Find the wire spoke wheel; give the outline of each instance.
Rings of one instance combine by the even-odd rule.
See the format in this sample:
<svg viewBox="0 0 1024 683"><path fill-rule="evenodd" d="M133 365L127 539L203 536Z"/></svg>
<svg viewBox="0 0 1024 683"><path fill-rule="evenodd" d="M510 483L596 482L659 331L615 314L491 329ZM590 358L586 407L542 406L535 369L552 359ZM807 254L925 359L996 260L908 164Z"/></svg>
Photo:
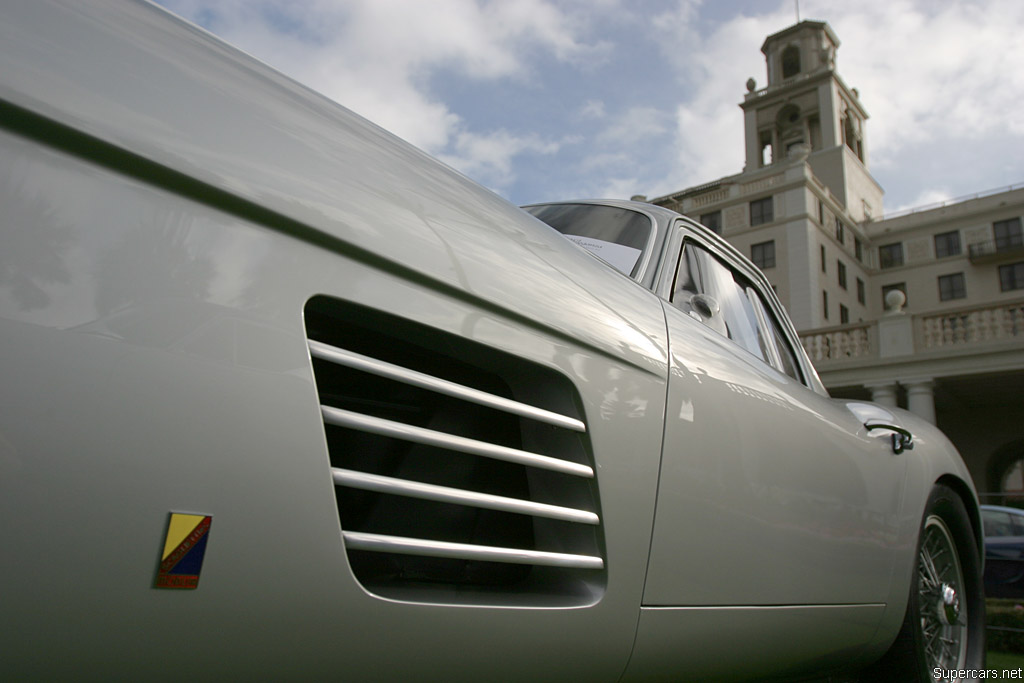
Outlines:
<svg viewBox="0 0 1024 683"><path fill-rule="evenodd" d="M956 677L952 672L983 668L985 661L985 611L982 581L982 549L978 541L977 514L973 522L963 499L949 486L940 483L935 485L924 506L903 624L889 650L881 659L860 672L863 680L873 683L931 683Z"/></svg>
<svg viewBox="0 0 1024 683"><path fill-rule="evenodd" d="M930 515L925 522L918 560L918 602L925 653L929 668L961 669L966 659L967 644L968 606L963 599L964 577L951 532L942 518L936 515Z"/></svg>

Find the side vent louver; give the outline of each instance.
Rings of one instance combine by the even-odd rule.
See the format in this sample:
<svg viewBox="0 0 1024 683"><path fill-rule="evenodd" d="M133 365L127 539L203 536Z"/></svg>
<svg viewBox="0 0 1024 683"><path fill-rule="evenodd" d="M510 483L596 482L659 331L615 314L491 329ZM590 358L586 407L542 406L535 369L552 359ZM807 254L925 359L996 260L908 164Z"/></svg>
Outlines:
<svg viewBox="0 0 1024 683"><path fill-rule="evenodd" d="M605 590L605 567L595 474L575 387L561 374L480 344L406 320L326 297L313 297L305 308L307 333L330 456L343 537L354 575L367 590L385 597L426 602L575 606L595 602Z"/></svg>

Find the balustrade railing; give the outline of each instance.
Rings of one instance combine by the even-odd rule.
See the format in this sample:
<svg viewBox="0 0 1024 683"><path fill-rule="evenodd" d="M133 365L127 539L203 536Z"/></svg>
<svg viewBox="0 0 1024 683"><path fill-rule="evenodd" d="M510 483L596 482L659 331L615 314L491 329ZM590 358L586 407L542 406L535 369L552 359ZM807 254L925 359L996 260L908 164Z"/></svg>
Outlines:
<svg viewBox="0 0 1024 683"><path fill-rule="evenodd" d="M943 352L957 353L981 345L995 345L1000 348L1007 343L1019 342L1024 349L1024 301L1018 301L943 312L917 315L907 319L906 333L908 337L907 350L899 353L908 353L910 348L915 352ZM857 360L868 361L881 357L878 342L878 321L805 331L800 336L801 342L812 362L820 366L836 362Z"/></svg>
<svg viewBox="0 0 1024 683"><path fill-rule="evenodd" d="M729 198L729 193L728 189L721 189L711 192L698 195L692 198L692 206L695 208L723 201Z"/></svg>
<svg viewBox="0 0 1024 683"><path fill-rule="evenodd" d="M765 190L780 184L783 182L783 174L776 174L744 184L740 188L740 192L744 195Z"/></svg>
<svg viewBox="0 0 1024 683"><path fill-rule="evenodd" d="M984 342L1009 341L1018 338L1024 340L1024 302L1015 304L992 306L957 312L920 316L921 333L915 348L931 349Z"/></svg>
<svg viewBox="0 0 1024 683"><path fill-rule="evenodd" d="M823 361L832 361L866 357L873 354L870 331L871 323L809 332L801 336L801 342L812 362L816 364Z"/></svg>
<svg viewBox="0 0 1024 683"><path fill-rule="evenodd" d="M975 242L968 245L968 254L970 259L974 261L982 261L1003 255L1012 254L1019 252L1024 252L1024 240L1019 236L1013 236L997 240L991 240Z"/></svg>

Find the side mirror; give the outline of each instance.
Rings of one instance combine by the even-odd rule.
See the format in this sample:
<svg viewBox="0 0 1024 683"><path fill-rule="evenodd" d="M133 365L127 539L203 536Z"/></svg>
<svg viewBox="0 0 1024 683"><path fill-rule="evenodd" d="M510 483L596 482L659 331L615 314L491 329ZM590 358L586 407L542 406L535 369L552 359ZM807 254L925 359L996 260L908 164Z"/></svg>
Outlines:
<svg viewBox="0 0 1024 683"><path fill-rule="evenodd" d="M706 294L694 294L690 300L690 304L706 321L714 317L720 313L720 306L716 299Z"/></svg>

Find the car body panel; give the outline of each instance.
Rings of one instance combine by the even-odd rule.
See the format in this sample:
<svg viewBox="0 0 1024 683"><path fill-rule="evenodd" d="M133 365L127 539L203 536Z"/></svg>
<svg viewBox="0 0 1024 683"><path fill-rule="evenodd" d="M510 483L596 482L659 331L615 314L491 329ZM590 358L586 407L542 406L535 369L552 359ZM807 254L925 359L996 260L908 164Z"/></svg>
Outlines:
<svg viewBox="0 0 1024 683"><path fill-rule="evenodd" d="M656 523L645 595L645 605L789 605L881 603L887 598L894 555L898 550L898 524L907 466L884 439L866 435L863 425L839 403L821 397L673 307L666 305L672 346L672 367Z"/></svg>
<svg viewBox="0 0 1024 683"><path fill-rule="evenodd" d="M0 181L7 245L18 239L20 253L56 260L64 274L55 282L40 282L47 301L37 305L5 288L0 311L0 353L5 360L5 386L0 432L4 473L0 480L2 574L19 587L4 600L8 651L35 654L6 662L5 670L25 674L173 670L181 652L164 644L187 641L190 661L203 679L233 674L286 675L300 659L303 675L373 677L393 643L407 643L405 658L388 661L389 676L415 677L427 669L446 679L485 667L498 666L508 680L562 675L555 662L595 680L614 680L630 655L643 582L660 448L664 390L662 378L481 306L156 189L1 133L0 152L15 174ZM380 599L363 590L348 571L301 318L304 301L325 291L545 361L581 384L599 479L618 482L601 493L610 577L602 599L584 609L524 609L498 606L447 607ZM168 511L210 514L213 520L200 586L192 595L151 589ZM42 665L37 658L41 643L59 641L61 656ZM244 332L223 340L220 329L244 326ZM69 604L89 620L63 618ZM155 254L152 261L140 261L125 254ZM146 318L153 309L161 314L161 326ZM495 653L494 640L515 644ZM619 279L597 263L598 275Z"/></svg>
<svg viewBox="0 0 1024 683"><path fill-rule="evenodd" d="M680 667L673 663L676 656L685 662L684 672L688 680L804 680L811 673L857 666L872 659L877 653L867 645L875 635L884 606L879 605L832 605L820 606L733 607L727 608L685 607L644 607L641 612L636 646L623 682L679 681Z"/></svg>
<svg viewBox="0 0 1024 683"><path fill-rule="evenodd" d="M688 658L710 676L757 677L881 654L903 619L923 504L936 480L958 485L972 511L976 500L964 465L941 433L900 410L892 415L915 434L916 449L897 456L885 451L886 437L859 432L857 409L828 400L805 356L799 356L808 386L795 386L657 297L684 230L702 231L663 209L644 207L662 229L642 285L607 267L539 221L368 122L156 7L132 2L43 0L0 4L0 351L5 377L0 399L0 570L11 588L3 600L5 673L22 678L179 677L183 664L196 677L606 681L686 670ZM424 591L385 595L358 580L341 529L332 455L306 328L310 301L377 311L453 341L454 349L485 348L565 380L573 388L572 408L585 423L584 451L593 464L602 572L584 596L457 588L446 601ZM170 513L212 516L201 576L194 592L154 588ZM821 458L802 468L792 434L776 426L781 411L799 416L793 432L816 427ZM730 638L727 623L765 637L743 657L714 666ZM759 574L722 544L745 538L769 564L759 588L749 584ZM838 576L813 574L797 586L787 568L837 570L835 559L863 550ZM835 618L844 626L806 640L788 637ZM795 516L797 510L833 509L816 527ZM781 466L754 461L764 440ZM725 244L721 255L744 269L753 267ZM860 514L869 517L857 534L843 524Z"/></svg>

